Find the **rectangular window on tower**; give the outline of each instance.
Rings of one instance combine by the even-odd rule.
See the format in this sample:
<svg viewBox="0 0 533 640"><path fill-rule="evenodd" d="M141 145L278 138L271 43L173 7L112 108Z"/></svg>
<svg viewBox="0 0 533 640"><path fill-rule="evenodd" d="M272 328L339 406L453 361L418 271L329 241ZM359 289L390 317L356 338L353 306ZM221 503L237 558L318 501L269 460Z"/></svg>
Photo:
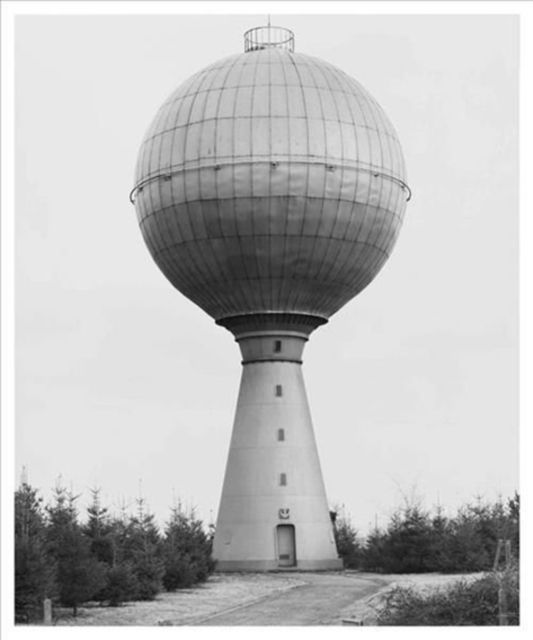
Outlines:
<svg viewBox="0 0 533 640"><path fill-rule="evenodd" d="M281 473L279 478L279 482L280 486L286 486L287 484L287 478L286 473Z"/></svg>
<svg viewBox="0 0 533 640"><path fill-rule="evenodd" d="M277 433L278 435L278 441L284 441L285 439L285 434L284 429L280 428Z"/></svg>
<svg viewBox="0 0 533 640"><path fill-rule="evenodd" d="M282 350L282 344L281 340L275 340L274 345L274 352L276 353L280 353Z"/></svg>
<svg viewBox="0 0 533 640"><path fill-rule="evenodd" d="M282 395L282 385L276 385L276 397L281 397Z"/></svg>

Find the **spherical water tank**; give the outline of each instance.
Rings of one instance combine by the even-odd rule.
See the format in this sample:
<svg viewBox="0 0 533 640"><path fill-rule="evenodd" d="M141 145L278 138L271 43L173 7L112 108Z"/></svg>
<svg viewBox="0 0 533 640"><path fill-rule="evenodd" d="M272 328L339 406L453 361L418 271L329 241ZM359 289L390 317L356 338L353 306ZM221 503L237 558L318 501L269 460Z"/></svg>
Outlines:
<svg viewBox="0 0 533 640"><path fill-rule="evenodd" d="M218 321L246 314L286 313L311 315L325 320L370 283L386 261L397 239L408 197L404 162L397 134L379 104L357 81L323 60L291 51L292 47L260 45L249 40L246 52L211 64L178 87L159 110L142 143L138 159L133 196L142 233L153 258L171 283Z"/></svg>

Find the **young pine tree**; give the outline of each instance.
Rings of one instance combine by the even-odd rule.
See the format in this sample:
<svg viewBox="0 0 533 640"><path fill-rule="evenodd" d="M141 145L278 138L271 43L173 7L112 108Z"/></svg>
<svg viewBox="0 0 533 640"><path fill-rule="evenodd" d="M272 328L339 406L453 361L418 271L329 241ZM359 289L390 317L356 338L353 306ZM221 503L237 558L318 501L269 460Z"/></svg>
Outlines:
<svg viewBox="0 0 533 640"><path fill-rule="evenodd" d="M88 519L82 529L90 543L91 552L98 561L102 562L105 569L105 586L93 596L101 602L107 601L110 606L118 606L134 597L138 589L137 581L131 563L124 561L122 557L121 548L123 537L123 520L111 519L107 508L102 506L100 500L100 489L91 489L92 501L87 510Z"/></svg>
<svg viewBox="0 0 533 640"><path fill-rule="evenodd" d="M432 529L429 514L417 504L407 504L393 515L388 526L384 542L384 570L395 573L416 573L428 571L430 563L432 539Z"/></svg>
<svg viewBox="0 0 533 640"><path fill-rule="evenodd" d="M196 518L193 509L188 515L184 512L180 504L172 509L170 518L166 525L163 546L163 554L165 565L165 572L163 576L163 585L167 591L173 591L179 588L185 588L199 582L205 581L214 568L214 563L211 557L212 537L206 534L201 521Z"/></svg>
<svg viewBox="0 0 533 640"><path fill-rule="evenodd" d="M517 558L519 558L520 552L520 499L519 495L515 490L514 497L507 499L506 511L508 527L507 532L507 536L511 541L512 554Z"/></svg>
<svg viewBox="0 0 533 640"><path fill-rule="evenodd" d="M87 521L82 527L82 531L90 542L90 548L92 553L98 560L111 566L114 560L113 545L112 526L110 518L108 514L108 509L102 506L100 500L100 488L91 489L92 501L87 510Z"/></svg>
<svg viewBox="0 0 533 640"><path fill-rule="evenodd" d="M355 569L360 567L361 561L362 548L357 536L357 532L350 521L345 512L344 507L340 507L335 509L332 519L334 530L335 541L338 554L342 558L345 568Z"/></svg>
<svg viewBox="0 0 533 640"><path fill-rule="evenodd" d="M133 599L144 600L152 600L161 590L164 571L164 565L161 555L161 538L153 514L146 511L144 500L140 497L137 501L137 514L129 519L124 532L122 547L123 560L131 567L136 580L136 591Z"/></svg>
<svg viewBox="0 0 533 640"><path fill-rule="evenodd" d="M24 481L15 493L15 619L20 622L40 618L43 598L54 597L56 591L55 578L55 566L53 560L46 554L46 524L42 504L42 500L35 489Z"/></svg>
<svg viewBox="0 0 533 640"><path fill-rule="evenodd" d="M48 550L57 565L56 577L59 593L59 600L63 605L72 607L76 617L78 605L93 598L105 585L105 565L94 558L91 552L89 539L84 535L77 520L77 511L75 507L76 498L64 488L58 485L55 490L54 503L47 507L49 522L47 533Z"/></svg>

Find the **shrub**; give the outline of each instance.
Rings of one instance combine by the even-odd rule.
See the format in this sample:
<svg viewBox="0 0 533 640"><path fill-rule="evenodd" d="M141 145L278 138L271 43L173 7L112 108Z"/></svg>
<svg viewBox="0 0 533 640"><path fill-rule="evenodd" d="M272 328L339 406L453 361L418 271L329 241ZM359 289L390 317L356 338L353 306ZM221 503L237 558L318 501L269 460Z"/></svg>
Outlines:
<svg viewBox="0 0 533 640"><path fill-rule="evenodd" d="M110 606L118 606L122 603L132 599L139 590L139 586L134 572L129 563L123 563L118 565L108 568L106 575L106 586L98 593L98 599L102 601L107 600Z"/></svg>
<svg viewBox="0 0 533 640"><path fill-rule="evenodd" d="M15 622L29 622L42 617L42 602L44 598L54 596L57 588L55 581L55 574L56 568L54 562L46 553L46 525L42 505L42 499L38 496L37 491L26 483L22 483L15 495Z"/></svg>
<svg viewBox="0 0 533 640"><path fill-rule="evenodd" d="M185 588L206 580L214 568L214 562L211 557L212 541L212 536L206 534L201 521L196 518L193 511L187 514L179 506L172 509L170 518L166 526L163 544L163 555L165 563L165 572L163 576L163 585L167 591L173 591L179 588Z"/></svg>
<svg viewBox="0 0 533 640"><path fill-rule="evenodd" d="M191 586L197 582L197 578L196 567L187 556L177 556L168 560L165 565L165 572L163 578L163 584L165 589L170 592L180 588L186 588Z"/></svg>
<svg viewBox="0 0 533 640"><path fill-rule="evenodd" d="M76 497L59 485L55 491L55 503L47 507L49 521L46 531L48 552L56 565L56 579L58 586L60 603L72 607L74 616L77 614L77 608L80 603L90 600L105 586L105 565L95 559L90 550L90 541L83 533L77 521L77 512L74 504Z"/></svg>
<svg viewBox="0 0 533 640"><path fill-rule="evenodd" d="M360 568L361 558L361 546L357 536L357 532L344 512L343 508L330 512L333 525L336 546L339 557L343 560L344 568L355 569Z"/></svg>
<svg viewBox="0 0 533 640"><path fill-rule="evenodd" d="M440 509L433 516L417 504L407 504L395 512L384 530L375 528L368 537L360 553L360 566L365 570L390 573L417 573L438 571L446 573L487 571L491 569L499 539L510 539L513 556L519 556L519 498L516 493L514 498L505 503L501 501L491 504L483 502L479 498L475 503L465 505L459 509L455 517L445 517Z"/></svg>
<svg viewBox="0 0 533 640"><path fill-rule="evenodd" d="M494 574L488 574L470 583L460 580L451 587L436 589L428 594L421 593L412 587L396 587L387 594L383 605L379 612L377 622L380 626L490 626L499 624L498 594L499 580ZM506 591L510 625L517 625L519 619L518 572L514 570L503 575L504 586Z"/></svg>
<svg viewBox="0 0 533 640"><path fill-rule="evenodd" d="M161 539L153 514L146 511L143 499L137 499L137 515L127 522L121 535L121 552L122 560L130 564L136 580L136 589L131 598L135 600L153 600L162 588L162 579L164 572L164 565L161 555Z"/></svg>

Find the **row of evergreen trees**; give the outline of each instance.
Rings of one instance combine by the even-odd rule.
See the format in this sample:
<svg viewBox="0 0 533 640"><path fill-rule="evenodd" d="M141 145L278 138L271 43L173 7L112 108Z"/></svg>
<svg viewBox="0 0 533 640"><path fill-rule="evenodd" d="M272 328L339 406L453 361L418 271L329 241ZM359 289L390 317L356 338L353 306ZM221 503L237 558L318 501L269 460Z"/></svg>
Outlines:
<svg viewBox="0 0 533 640"><path fill-rule="evenodd" d="M100 501L99 490L92 490L92 502L87 511L86 522L80 523L76 504L77 496L60 485L55 488L52 503L45 506L37 490L24 482L15 493L15 613L17 621L27 621L41 616L43 598L72 608L75 616L79 604L91 600L114 606L129 600L151 600L163 589L171 591L206 580L215 567L211 559L212 531L205 532L201 521L195 517L194 511L186 513L180 505L173 508L162 534L142 499L138 499L136 515L127 515L124 509L119 516L112 516Z"/></svg>
<svg viewBox="0 0 533 640"><path fill-rule="evenodd" d="M205 581L215 567L211 555L213 528L206 532L193 511L186 513L179 505L173 508L162 534L142 499L137 500L136 514L111 515L100 503L99 490L94 490L85 522L80 524L76 503L77 497L61 486L57 486L51 503L45 506L37 490L23 482L15 494L15 599L17 620L26 621L41 615L43 598L50 598L57 603L72 607L75 616L79 604L92 599L114 607L128 600L151 600L163 589L171 591ZM499 539L510 539L514 557L519 556L519 497L516 493L512 498L491 504L480 500L460 508L454 516L447 517L440 508L433 513L416 504L407 503L395 512L384 528L375 527L365 539L361 538L345 514L332 512L337 548L346 568L388 573L453 572L485 571L491 568Z"/></svg>
<svg viewBox="0 0 533 640"><path fill-rule="evenodd" d="M338 552L343 559L346 568L385 573L406 573L439 572L448 573L486 571L492 568L499 539L510 539L513 556L518 559L519 553L519 496L516 492L512 498L491 503L479 499L462 507L452 517L446 517L441 508L431 512L423 508L417 503L407 503L395 512L384 528L375 527L365 539L360 538L348 517L341 513L336 516L335 533Z"/></svg>

